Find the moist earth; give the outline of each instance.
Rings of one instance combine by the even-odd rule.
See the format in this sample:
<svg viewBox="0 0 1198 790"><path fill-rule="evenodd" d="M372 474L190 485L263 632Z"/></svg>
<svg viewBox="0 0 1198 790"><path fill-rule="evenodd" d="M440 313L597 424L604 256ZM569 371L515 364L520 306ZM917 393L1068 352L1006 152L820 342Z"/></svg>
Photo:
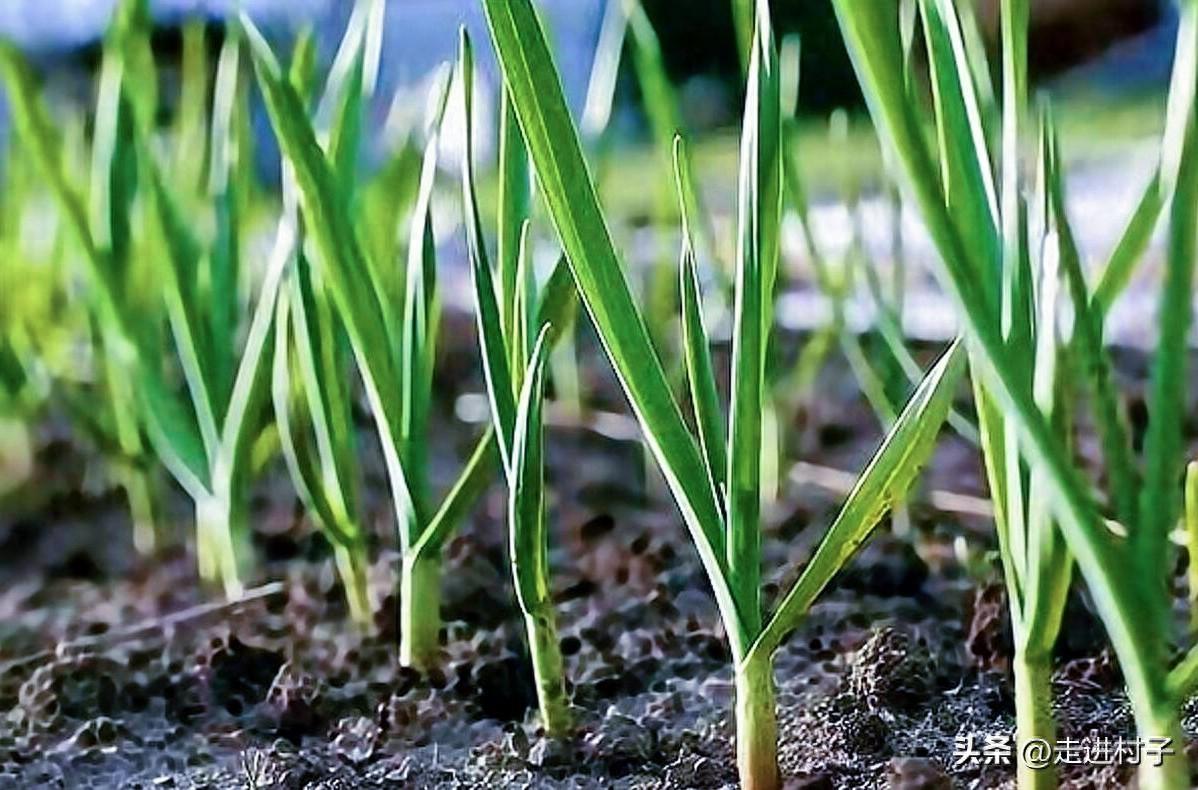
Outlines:
<svg viewBox="0 0 1198 790"><path fill-rule="evenodd" d="M378 606L373 635L350 625L327 547L303 517L281 468L267 468L252 500L259 565L246 601L227 605L197 583L192 556L179 547L142 559L131 549L121 495L102 481L96 456L51 419L37 436L38 489L0 515L0 788L609 788L720 788L736 786L730 717L733 693L729 653L703 571L661 480L647 468L643 449L602 428L629 418L598 357L584 364L591 409L611 411L605 420L556 418L550 432L552 559L561 641L580 728L571 740L548 740L537 730L534 689L506 566L503 490L496 485L445 551L443 668L424 674L399 667L394 546L382 469L368 469L366 505L376 542L371 584ZM1013 767L956 761L958 737L1010 736L1014 727L1009 625L990 526L983 509L942 504L985 501L975 448L948 433L904 516L885 522L777 654L781 764L787 788L1013 788ZM1080 591L1069 604L1053 685L1062 738L1135 736L1130 710L1100 627ZM827 469L860 470L882 433L846 369L834 362L807 403L786 418L787 454ZM835 512L843 493L787 474L767 518L767 599L787 588ZM439 374L446 398L438 418L437 477L448 481L476 430L453 418L454 400L480 386L463 350ZM1105 788L1128 783L1128 771L1095 765L1063 768L1063 786ZM189 524L185 501L177 494L166 503L170 523ZM1191 712L1185 728L1192 737L1198 720Z"/></svg>

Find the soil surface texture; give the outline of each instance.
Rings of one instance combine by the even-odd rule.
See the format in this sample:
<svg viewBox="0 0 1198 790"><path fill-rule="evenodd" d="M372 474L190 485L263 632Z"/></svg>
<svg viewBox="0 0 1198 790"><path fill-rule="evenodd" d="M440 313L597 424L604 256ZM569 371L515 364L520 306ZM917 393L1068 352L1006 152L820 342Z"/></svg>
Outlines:
<svg viewBox="0 0 1198 790"><path fill-rule="evenodd" d="M548 439L553 568L562 644L579 727L574 738L556 742L539 734L524 636L506 568L505 491L495 485L445 551L443 668L424 674L398 667L396 555L384 475L377 461L368 466L366 505L375 534L372 587L377 602L376 633L364 636L349 623L327 545L304 518L281 466L269 465L254 490L255 547L260 560L246 601L228 605L196 582L192 554L179 547L142 559L132 550L122 497L98 475L99 458L52 421L37 434L37 489L0 515L0 788L683 788L735 788L730 657L707 581L674 506L641 447L618 436L630 419L604 362L596 355L584 364L589 408L608 416L573 420L557 409ZM777 654L781 768L788 788L1013 788L1013 767L955 761L958 737L1009 737L1014 728L1008 617L976 448L948 433L905 512L886 521ZM844 367L834 363L824 373L815 397L784 417L787 456L807 463L784 472L765 538L769 602L790 585L843 499L835 472L858 472L880 439L881 429ZM1080 590L1071 601L1058 653L1055 688L1062 738L1134 736L1130 712L1100 626ZM466 341L439 373L436 479L448 482L479 429L453 417L462 396L482 390ZM1121 787L1130 777L1116 768L1075 766L1063 770L1066 787ZM181 494L167 502L167 517L182 542L191 519ZM1128 360L1125 383L1144 380L1141 360Z"/></svg>

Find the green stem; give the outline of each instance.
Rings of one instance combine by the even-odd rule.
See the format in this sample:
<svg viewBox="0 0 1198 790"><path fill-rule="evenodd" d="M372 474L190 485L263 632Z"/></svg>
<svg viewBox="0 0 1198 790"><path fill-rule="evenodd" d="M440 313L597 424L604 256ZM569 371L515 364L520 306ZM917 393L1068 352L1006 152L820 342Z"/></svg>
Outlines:
<svg viewBox="0 0 1198 790"><path fill-rule="evenodd" d="M1190 608L1190 627L1192 633L1198 634L1198 462L1191 462L1188 466L1185 480L1184 511L1187 539L1186 543L1188 564L1188 597Z"/></svg>
<svg viewBox="0 0 1198 790"><path fill-rule="evenodd" d="M1142 790L1180 790L1191 786L1188 759L1185 753L1185 743L1180 724L1181 698L1176 693L1168 672L1168 649L1163 629L1159 628L1147 638L1132 643L1127 655L1120 653L1119 658L1141 743L1147 743L1153 739L1167 738L1170 754L1163 756L1158 766L1146 753L1137 771L1137 785ZM1162 584L1159 588L1149 587L1148 592L1158 598L1150 603L1140 598L1140 610L1151 613L1168 611L1168 599Z"/></svg>
<svg viewBox="0 0 1198 790"><path fill-rule="evenodd" d="M1185 743L1180 724L1181 699L1175 694L1169 679L1170 649L1168 634L1171 597L1164 584L1148 580L1135 598L1132 588L1128 605L1136 614L1128 613L1125 618L1139 617L1138 624L1148 632L1118 655L1141 742L1148 743L1154 739L1166 738L1171 754L1161 756L1159 765L1145 753L1137 772L1139 790L1180 790L1191 787L1188 757L1185 753Z"/></svg>
<svg viewBox="0 0 1198 790"><path fill-rule="evenodd" d="M369 592L369 564L364 546L359 545L351 546L335 545L334 550L335 562L345 590L345 595L351 618L358 626L367 631L373 630L373 608Z"/></svg>
<svg viewBox="0 0 1198 790"><path fill-rule="evenodd" d="M21 420L0 417L0 498L12 493L32 478L34 465L32 445L28 426Z"/></svg>
<svg viewBox="0 0 1198 790"><path fill-rule="evenodd" d="M212 528L208 523L214 516L208 511L212 510L204 501L196 500L196 556L198 573L201 580L206 583L215 583L218 575L216 556L216 551L212 538Z"/></svg>
<svg viewBox="0 0 1198 790"><path fill-rule="evenodd" d="M158 547L158 538L155 514L153 491L148 472L129 464L120 471L121 483L127 498L133 525L133 539L136 550L144 556L152 555Z"/></svg>
<svg viewBox="0 0 1198 790"><path fill-rule="evenodd" d="M555 617L551 605L541 611L525 613L525 622L541 718L546 734L551 737L563 737L568 735L573 727L573 720L564 682L565 675L563 659L560 650Z"/></svg>
<svg viewBox="0 0 1198 790"><path fill-rule="evenodd" d="M400 661L405 666L426 670L436 665L439 661L440 648L439 637L441 625L440 608L441 558L437 552L429 552L427 556L407 554L402 561L400 601Z"/></svg>
<svg viewBox="0 0 1198 790"><path fill-rule="evenodd" d="M735 680L735 707L737 766L743 790L776 790L781 786L777 755L777 727L772 655L764 654L743 663L737 668Z"/></svg>
<svg viewBox="0 0 1198 790"><path fill-rule="evenodd" d="M1016 654L1014 661L1017 754L1021 755L1023 745L1031 741L1041 741L1051 744L1055 743L1056 728L1052 713L1051 667L1050 655L1046 653L1031 654L1021 651ZM1054 766L1032 767L1019 758L1017 764L1017 785L1022 790L1054 790L1057 786L1057 774Z"/></svg>
<svg viewBox="0 0 1198 790"><path fill-rule="evenodd" d="M1185 754L1185 742L1180 725L1178 706L1168 699L1167 695L1161 695L1160 701L1152 705L1135 705L1136 700L1133 693L1133 702L1139 735L1143 742L1156 738L1167 738L1172 755L1165 755L1159 764L1146 753L1137 772L1137 782L1140 790L1182 790L1191 786L1188 759Z"/></svg>
<svg viewBox="0 0 1198 790"><path fill-rule="evenodd" d="M243 591L240 572L241 561L248 551L240 512L233 505L230 496L210 495L196 501L197 539L197 557L201 578L206 582L220 585L230 600L239 598Z"/></svg>

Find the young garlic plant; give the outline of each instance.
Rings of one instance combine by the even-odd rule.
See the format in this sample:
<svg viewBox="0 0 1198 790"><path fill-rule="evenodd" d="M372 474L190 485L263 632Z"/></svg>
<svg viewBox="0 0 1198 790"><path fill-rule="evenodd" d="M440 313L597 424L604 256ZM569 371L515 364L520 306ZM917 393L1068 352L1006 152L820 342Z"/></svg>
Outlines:
<svg viewBox="0 0 1198 790"><path fill-rule="evenodd" d="M108 252L117 287L124 290L123 299L135 320L158 316L160 309L145 310L131 290L136 287L139 265L133 226L136 208L131 204L140 179L134 156L120 153L124 144L119 138L135 129L142 134L150 133L157 106L156 74L149 41L152 24L145 0L128 0L119 4L107 35L101 67L94 128L89 197L89 219L97 243ZM102 365L112 420L110 430L122 457L115 472L126 492L133 521L134 543L145 554L153 551L158 541L149 453L128 375L112 350L121 342L107 322L99 321L96 342L97 356Z"/></svg>
<svg viewBox="0 0 1198 790"><path fill-rule="evenodd" d="M273 397L283 452L294 485L308 513L331 544L352 620L367 631L373 628L375 608L369 589L368 535L359 510L359 472L357 431L344 382L352 376L350 349L343 324L337 314L328 288L304 252L299 252L278 301ZM375 2L357 4L319 104L318 114L330 116L325 151L346 194L353 200L363 108L372 96L378 67L375 30L383 18L374 14ZM301 97L310 93L310 61L302 44L292 58L290 82ZM435 87L430 140L435 143L446 103L448 79L446 74ZM295 180L287 176L284 187L284 214L299 225ZM427 211L428 199L422 195L420 203ZM415 241L423 242L423 227Z"/></svg>
<svg viewBox="0 0 1198 790"><path fill-rule="evenodd" d="M1015 626L1018 739L1052 738L1050 661L1073 556L1119 657L1141 738L1171 738L1174 753L1138 769L1141 788L1178 788L1190 785L1177 711L1198 681L1198 651L1170 670L1169 532L1179 512L1181 466L1180 434L1195 249L1194 199L1198 191L1198 130L1193 99L1198 46L1198 3L1184 2L1161 164L1096 286L1088 288L1066 214L1059 162L1050 129L1042 149L1044 187L1031 209L1041 212L1050 231L1048 249L1036 272L1029 237L1028 204L1019 158L1027 124L1027 1L1004 0L1002 114L990 109L965 44L968 38L951 0L921 0L934 91L937 134L934 149L924 132L921 101L902 77L904 55L896 5L835 0L836 11L877 129L903 174L941 257L943 281L956 300L969 343L984 451ZM1164 206L1172 207L1143 471L1137 468L1102 338L1105 314L1131 276ZM1109 479L1108 521L1068 449L1068 393L1057 364L1077 365L1090 397ZM1059 336L1053 303L1058 286L1067 291L1075 313L1072 338ZM1020 767L1021 786L1052 786L1053 774ZM1002 145L996 174L988 146L996 138Z"/></svg>
<svg viewBox="0 0 1198 790"><path fill-rule="evenodd" d="M316 280L307 258L300 254L279 296L276 317L277 327L272 394L284 456L296 490L308 513L331 543L351 618L362 629L372 628L375 608L369 594L369 565L367 533L359 516L357 486L359 475L355 429L350 404L342 385L350 372L342 330L335 317L327 291Z"/></svg>
<svg viewBox="0 0 1198 790"><path fill-rule="evenodd" d="M427 372L431 370L432 344L403 341L429 340L422 332L436 323L428 320L427 308L432 304L430 282L427 289L421 276L406 285L417 309L405 310L402 322L396 317L397 295L385 290L378 275L382 264L370 261L351 217L351 203L340 175L321 146L301 94L284 73L269 45L245 15L242 19L269 114L284 157L291 170L317 276L329 292L353 354L382 445L396 511L402 552L401 589L401 661L410 667L429 668L440 660L440 549L479 488L480 471L491 451L489 436L482 441L440 510L433 512L420 484L426 469L412 465L420 462L422 447L414 406L428 385ZM421 235L429 240L414 251L422 275L434 267L424 265L425 251L431 252L431 228L426 211ZM436 146L429 147L425 172L435 174Z"/></svg>
<svg viewBox="0 0 1198 790"><path fill-rule="evenodd" d="M241 15L269 115L286 162L292 171L314 272L327 289L358 369L381 443L396 511L402 557L400 601L400 661L409 667L430 668L440 662L440 608L442 548L490 482L496 447L495 434L490 429L479 439L456 481L438 502L428 490L428 418L439 311L436 290L436 253L432 225L431 200L439 153L436 129L429 136L422 165L420 193L411 217L411 232L403 294L393 292L384 261L374 260L353 220L350 185L322 148L299 92L282 70L272 50L248 17ZM552 315L554 300L544 299L541 308Z"/></svg>
<svg viewBox="0 0 1198 790"><path fill-rule="evenodd" d="M116 428L122 447L133 452L144 431L160 460L195 501L197 513L197 556L202 577L222 584L229 596L240 594L247 535L242 502L249 476L248 455L260 411L263 364L282 264L277 254L266 276L244 348L237 354L236 330L241 309L239 279L241 181L230 177L237 169L239 149L230 142L245 117L237 79L237 37L227 41L214 100L208 209L216 227L210 242L201 243L194 236L149 145L154 129L156 85L148 39L148 10L143 0L128 0L119 7L102 62L93 147L90 198L87 206L66 168L62 147L20 55L9 46L3 53L17 124L82 248L106 375L117 411ZM173 392L163 367L156 318L166 313L175 343L175 360L186 382L186 397ZM165 302L148 315L135 286L138 260L154 262L153 275L165 281ZM142 238L134 233L133 218L139 196L156 212L160 237Z"/></svg>
<svg viewBox="0 0 1198 790"><path fill-rule="evenodd" d="M283 218L251 313L245 343L239 347L237 337L242 311L244 182L235 176L246 164L235 131L249 111L240 66L241 38L234 33L227 38L218 65L214 95L207 202L216 227L208 240L197 238L178 198L143 145L143 158L150 171L153 201L158 213L167 260L163 269L167 314L179 364L186 386L186 395L150 392L152 415L148 425L152 441L165 466L196 503L197 555L202 578L221 583L231 598L241 594L243 574L251 562L246 492L252 475L251 448L260 430L273 349L275 303L285 268L295 251L295 228Z"/></svg>
<svg viewBox="0 0 1198 790"><path fill-rule="evenodd" d="M665 476L710 580L735 660L737 757L743 787L758 789L779 787L773 654L800 622L818 595L868 535L894 499L902 499L931 451L965 367L962 347L956 343L925 378L887 436L797 582L768 616L764 616L761 595L760 444L765 353L772 324L769 302L778 252L777 235L781 208L780 113L775 59L766 3L758 2L742 150L731 417L725 439L701 317L689 241L683 255L683 319L688 373L699 437L688 428L650 341L642 313L634 300L593 187L544 32L531 0L483 0L503 75L528 145L537 178L581 296L650 446Z"/></svg>
<svg viewBox="0 0 1198 790"><path fill-rule="evenodd" d="M538 292L530 244L530 176L524 140L516 123L502 124L500 144L499 239L519 237L519 246L500 246L498 280L494 276L485 243L475 186L473 152L473 53L469 36L462 30L459 63L467 141L462 164L463 194L467 233L475 291L476 315L493 422L509 492L508 521L511 569L517 600L524 618L542 725L550 736L565 736L573 728L551 590L544 479L543 392L547 354L564 325L569 323L573 292L561 284L568 283L568 270L560 263L543 296ZM545 324L539 329L533 307L544 298L569 300L558 312L559 325Z"/></svg>
<svg viewBox="0 0 1198 790"><path fill-rule="evenodd" d="M63 402L81 427L108 451L118 481L125 491L133 521L135 546L147 554L158 543L149 449L144 438L138 393L133 389L128 364L132 352L130 330L139 328L138 342L148 348L155 344L152 329L161 313L161 305L144 298L138 286L146 274L146 265L134 249L132 200L141 180L127 140L134 125L143 133L149 132L157 103L156 75L149 51L149 12L145 0L123 0L117 7L104 42L90 158L84 177L77 177L67 164L68 153L61 135L42 102L32 71L16 47L5 42L1 55L17 134L30 153L64 220L80 245L86 280L104 289L107 297L90 301L89 307L96 376L106 395L106 408L98 410L71 387L59 387ZM39 337L38 345L45 349L50 341Z"/></svg>

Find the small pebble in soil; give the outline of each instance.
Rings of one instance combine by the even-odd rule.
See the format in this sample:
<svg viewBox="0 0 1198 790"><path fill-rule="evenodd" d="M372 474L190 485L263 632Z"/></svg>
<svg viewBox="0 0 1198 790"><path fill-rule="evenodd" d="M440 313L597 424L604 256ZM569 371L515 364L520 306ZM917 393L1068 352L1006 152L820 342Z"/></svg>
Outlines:
<svg viewBox="0 0 1198 790"><path fill-rule="evenodd" d="M952 784L942 767L934 761L923 758L893 758L888 765L887 776L888 786L894 790L951 790Z"/></svg>
<svg viewBox="0 0 1198 790"><path fill-rule="evenodd" d="M874 712L883 713L895 711L909 712L926 703L934 686L934 665L926 649L914 642L907 633L889 627L875 630L854 657L848 677L848 690Z"/></svg>
<svg viewBox="0 0 1198 790"><path fill-rule="evenodd" d="M381 733L380 728L370 719L361 716L343 719L336 725L332 746L335 753L341 758L355 765L364 763L371 758L378 744Z"/></svg>

